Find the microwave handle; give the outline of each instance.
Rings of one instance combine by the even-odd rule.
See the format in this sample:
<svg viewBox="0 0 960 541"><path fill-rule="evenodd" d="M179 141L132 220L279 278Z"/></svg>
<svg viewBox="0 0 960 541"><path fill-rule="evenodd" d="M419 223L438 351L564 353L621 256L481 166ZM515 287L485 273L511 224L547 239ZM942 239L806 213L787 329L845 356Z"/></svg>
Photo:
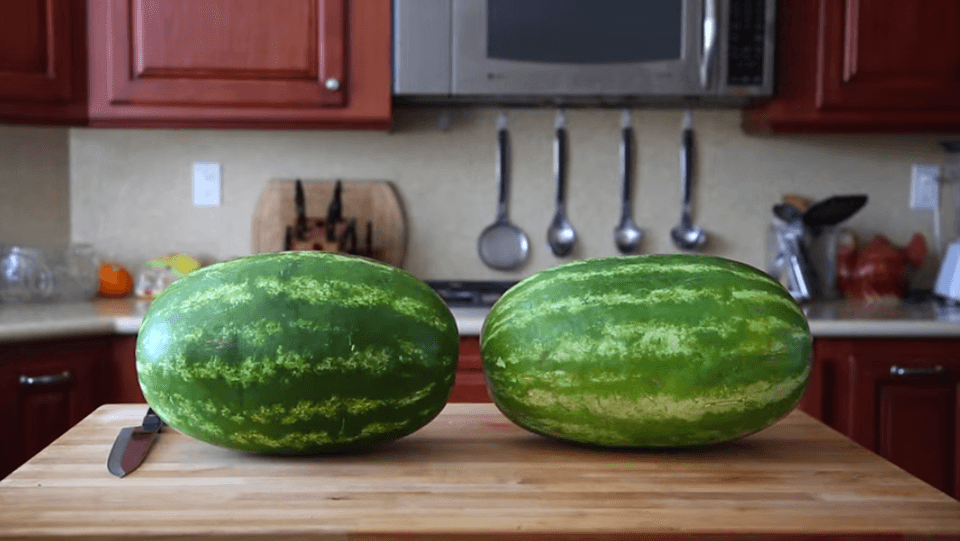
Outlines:
<svg viewBox="0 0 960 541"><path fill-rule="evenodd" d="M704 0L703 35L703 53L701 58L700 71L700 85L702 90L707 90L711 87L713 68L717 54L718 27L717 8L717 0Z"/></svg>

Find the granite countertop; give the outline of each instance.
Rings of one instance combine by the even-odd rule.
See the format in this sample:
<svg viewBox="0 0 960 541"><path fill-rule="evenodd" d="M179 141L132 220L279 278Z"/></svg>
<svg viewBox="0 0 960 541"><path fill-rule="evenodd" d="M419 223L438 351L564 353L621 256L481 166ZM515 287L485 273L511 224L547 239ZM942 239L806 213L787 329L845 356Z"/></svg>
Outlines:
<svg viewBox="0 0 960 541"><path fill-rule="evenodd" d="M869 301L823 301L803 306L814 337L960 337L960 307L941 305L933 301L909 303L894 299L877 299ZM101 299L91 302L47 304L0 305L0 342L105 334L136 334L150 301L135 299L109 300ZM452 308L461 336L478 336L488 309L482 308L458 308Z"/></svg>

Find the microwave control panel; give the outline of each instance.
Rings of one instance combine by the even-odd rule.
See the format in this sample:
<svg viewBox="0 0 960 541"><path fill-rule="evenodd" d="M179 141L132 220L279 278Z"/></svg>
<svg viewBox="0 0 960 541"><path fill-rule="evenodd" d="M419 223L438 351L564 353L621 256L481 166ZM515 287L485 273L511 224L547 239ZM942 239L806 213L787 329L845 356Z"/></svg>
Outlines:
<svg viewBox="0 0 960 541"><path fill-rule="evenodd" d="M758 86L763 84L766 22L765 0L730 0L728 43L727 53L728 59L727 84L734 86Z"/></svg>

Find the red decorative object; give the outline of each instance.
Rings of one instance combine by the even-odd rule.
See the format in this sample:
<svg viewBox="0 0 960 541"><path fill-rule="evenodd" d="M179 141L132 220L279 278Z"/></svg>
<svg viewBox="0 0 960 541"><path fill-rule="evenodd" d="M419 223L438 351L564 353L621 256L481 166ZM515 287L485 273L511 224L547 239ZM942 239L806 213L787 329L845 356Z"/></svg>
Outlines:
<svg viewBox="0 0 960 541"><path fill-rule="evenodd" d="M904 297L907 287L908 267L916 269L923 265L927 255L927 244L921 233L915 233L906 247L902 249L896 248L884 236L876 236L865 248L858 252L850 247L841 247L838 257L838 269L837 286L846 297L860 299L891 296L896 297Z"/></svg>

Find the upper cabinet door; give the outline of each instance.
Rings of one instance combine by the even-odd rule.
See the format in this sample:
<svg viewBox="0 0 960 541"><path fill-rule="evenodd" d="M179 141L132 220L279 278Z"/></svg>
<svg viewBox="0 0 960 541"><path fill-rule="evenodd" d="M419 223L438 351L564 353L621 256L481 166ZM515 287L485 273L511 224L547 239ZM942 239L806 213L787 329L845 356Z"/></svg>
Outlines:
<svg viewBox="0 0 960 541"><path fill-rule="evenodd" d="M110 101L115 104L283 106L341 106L344 102L344 0L133 0L113 3L110 13L111 71Z"/></svg>
<svg viewBox="0 0 960 541"><path fill-rule="evenodd" d="M946 107L960 110L960 40L957 33L960 22L960 3L955 0L914 2L866 0L822 0L822 23L820 35L820 61L817 102L819 108L860 109L940 110Z"/></svg>
<svg viewBox="0 0 960 541"><path fill-rule="evenodd" d="M242 127L388 127L390 115L390 0L144 0L108 0L90 3L91 89L91 124L112 125Z"/></svg>
<svg viewBox="0 0 960 541"><path fill-rule="evenodd" d="M897 0L781 0L779 6L777 91L775 99L746 109L744 113L744 129L751 132L950 132L960 130L960 41L956 30L960 27L960 4L955 0L925 0L921 2L905 2Z"/></svg>
<svg viewBox="0 0 960 541"><path fill-rule="evenodd" d="M84 41L85 3L78 0L17 0L0 3L0 120L69 123L83 119L85 106L85 54Z"/></svg>

